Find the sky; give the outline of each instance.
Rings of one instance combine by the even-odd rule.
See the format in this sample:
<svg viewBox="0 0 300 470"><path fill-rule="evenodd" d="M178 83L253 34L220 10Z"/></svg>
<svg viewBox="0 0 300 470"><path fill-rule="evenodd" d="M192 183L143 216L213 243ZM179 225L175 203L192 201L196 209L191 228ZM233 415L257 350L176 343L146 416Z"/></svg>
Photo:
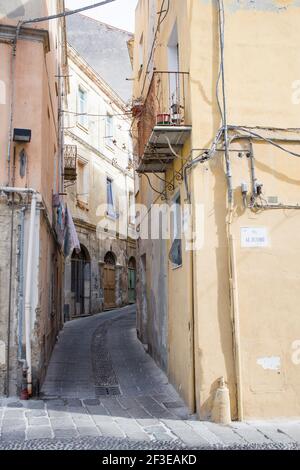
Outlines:
<svg viewBox="0 0 300 470"><path fill-rule="evenodd" d="M86 11L83 14L99 20L103 22L122 29L129 31L134 32L134 24L135 10L138 0L117 0L110 4ZM75 9L96 3L102 0L65 0L66 8L71 9Z"/></svg>

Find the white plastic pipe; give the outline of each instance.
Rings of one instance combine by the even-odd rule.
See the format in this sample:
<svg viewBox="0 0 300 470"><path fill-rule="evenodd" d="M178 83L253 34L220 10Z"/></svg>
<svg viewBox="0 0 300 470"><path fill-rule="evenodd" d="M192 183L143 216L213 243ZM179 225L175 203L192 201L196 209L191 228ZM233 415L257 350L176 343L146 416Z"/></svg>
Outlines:
<svg viewBox="0 0 300 470"><path fill-rule="evenodd" d="M25 336L26 352L27 374L27 387L28 395L31 396L32 394L32 370L31 347L31 315L32 307L31 303L32 291L33 251L34 244L35 222L36 215L37 195L35 192L32 196L31 204L30 219L29 234L27 256L26 282L25 297Z"/></svg>

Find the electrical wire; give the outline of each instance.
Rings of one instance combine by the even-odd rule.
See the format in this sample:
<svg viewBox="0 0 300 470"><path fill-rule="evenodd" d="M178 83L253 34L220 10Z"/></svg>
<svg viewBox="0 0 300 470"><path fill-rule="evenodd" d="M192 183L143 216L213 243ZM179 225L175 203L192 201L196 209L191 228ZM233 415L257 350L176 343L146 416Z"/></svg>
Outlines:
<svg viewBox="0 0 300 470"><path fill-rule="evenodd" d="M248 133L250 135L254 137L256 137L265 141L278 148L283 151L296 157L300 157L300 154L293 152L282 146L274 142L273 140L263 136L244 127L240 126L228 126L229 129L240 130L241 130ZM245 138L247 137L246 135Z"/></svg>
<svg viewBox="0 0 300 470"><path fill-rule="evenodd" d="M92 5L90 5L73 10L63 12L58 14L42 17L37 18L33 18L26 20L20 22L20 27L25 24L42 22L65 17L79 13L105 5L113 2L117 0L103 0L100 2L98 2Z"/></svg>

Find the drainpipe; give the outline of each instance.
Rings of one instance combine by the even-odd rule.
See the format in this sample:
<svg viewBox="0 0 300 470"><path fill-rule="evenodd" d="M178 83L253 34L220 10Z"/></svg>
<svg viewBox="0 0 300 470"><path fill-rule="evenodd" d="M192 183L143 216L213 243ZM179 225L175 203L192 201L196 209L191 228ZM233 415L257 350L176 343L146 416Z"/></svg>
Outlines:
<svg viewBox="0 0 300 470"><path fill-rule="evenodd" d="M31 348L31 313L32 309L31 300L32 288L33 254L34 240L35 222L36 216L37 194L33 193L32 195L30 217L30 222L29 235L27 257L26 281L25 298L25 336L26 352L27 374L27 389L29 397L32 396L32 371Z"/></svg>
<svg viewBox="0 0 300 470"><path fill-rule="evenodd" d="M26 209L24 206L21 210L20 233L20 243L19 248L20 252L19 254L20 258L19 267L19 296L18 307L19 311L18 318L18 361L24 364L25 360L22 357L22 349L23 327L23 323L24 301L24 235L25 213Z"/></svg>
<svg viewBox="0 0 300 470"><path fill-rule="evenodd" d="M15 194L14 193L32 194L30 217L30 222L27 255L26 281L25 300L25 334L26 354L27 376L27 389L29 397L32 395L32 372L31 349L31 315L32 307L31 303L32 291L32 282L33 260L34 239L37 199L38 201L38 195L36 191L32 189L26 188L0 187L0 192Z"/></svg>

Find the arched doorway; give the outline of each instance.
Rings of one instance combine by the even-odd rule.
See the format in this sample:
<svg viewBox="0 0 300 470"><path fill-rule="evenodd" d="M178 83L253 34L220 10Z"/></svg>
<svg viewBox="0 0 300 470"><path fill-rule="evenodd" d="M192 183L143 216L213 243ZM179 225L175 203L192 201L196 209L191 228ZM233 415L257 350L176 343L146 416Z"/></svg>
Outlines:
<svg viewBox="0 0 300 470"><path fill-rule="evenodd" d="M136 261L134 257L131 257L128 264L128 299L129 303L135 303L136 301Z"/></svg>
<svg viewBox="0 0 300 470"><path fill-rule="evenodd" d="M87 249L81 244L81 250L78 254L74 249L71 260L71 290L74 296L74 301L75 305L74 307L73 316L85 316L90 314L91 286L91 262L89 253Z"/></svg>
<svg viewBox="0 0 300 470"><path fill-rule="evenodd" d="M104 309L110 309L116 307L116 262L114 254L112 252L108 252L104 259Z"/></svg>

